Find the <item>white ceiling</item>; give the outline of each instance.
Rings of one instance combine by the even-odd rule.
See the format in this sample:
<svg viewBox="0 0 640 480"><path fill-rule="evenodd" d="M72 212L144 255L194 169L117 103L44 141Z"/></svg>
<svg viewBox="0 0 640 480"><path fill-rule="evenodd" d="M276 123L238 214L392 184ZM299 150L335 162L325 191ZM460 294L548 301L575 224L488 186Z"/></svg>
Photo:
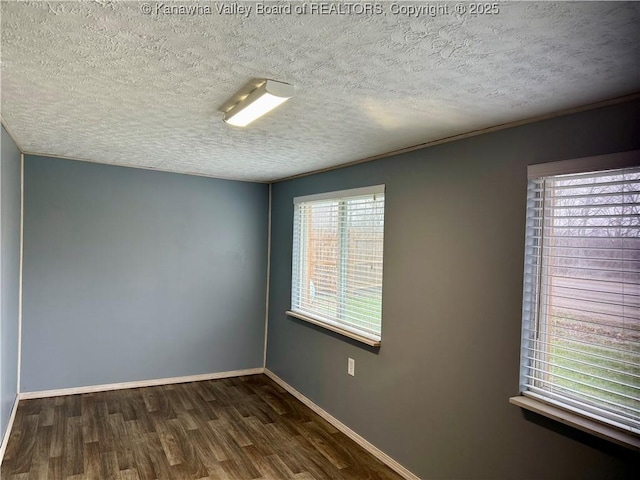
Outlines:
<svg viewBox="0 0 640 480"><path fill-rule="evenodd" d="M211 15L142 14L142 2L113 2L106 0L90 2L1 2L2 119L23 151L117 164L243 180L267 181L325 168L462 133L584 105L640 91L640 2L527 2L499 3L499 14L476 16L453 14L455 3L449 3L450 14L416 17L391 13L391 2L383 2L384 13L373 15L257 15L255 2L238 2L253 7L250 16L217 14L218 2L199 1L196 5L211 7ZM277 110L244 129L223 124L219 107L253 78L270 78L295 84L296 96ZM163 3L149 2L153 10Z"/></svg>

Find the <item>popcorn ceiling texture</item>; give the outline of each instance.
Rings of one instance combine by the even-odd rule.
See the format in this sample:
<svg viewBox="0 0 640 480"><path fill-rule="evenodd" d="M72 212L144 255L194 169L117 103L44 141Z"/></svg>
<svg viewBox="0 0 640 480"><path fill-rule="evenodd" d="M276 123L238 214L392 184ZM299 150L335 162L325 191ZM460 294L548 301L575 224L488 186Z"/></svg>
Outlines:
<svg viewBox="0 0 640 480"><path fill-rule="evenodd" d="M501 2L499 14L490 16L447 15L412 17L392 14L386 2L383 15L256 15L254 2L239 2L255 9L249 16L217 14L215 2L198 2L213 8L211 15L143 15L140 2L2 2L2 118L24 151L109 163L242 180L267 181L332 166L469 131L608 99L640 91L640 4L632 2ZM296 96L277 110L243 130L223 124L219 108L251 78L270 78L295 84Z"/></svg>

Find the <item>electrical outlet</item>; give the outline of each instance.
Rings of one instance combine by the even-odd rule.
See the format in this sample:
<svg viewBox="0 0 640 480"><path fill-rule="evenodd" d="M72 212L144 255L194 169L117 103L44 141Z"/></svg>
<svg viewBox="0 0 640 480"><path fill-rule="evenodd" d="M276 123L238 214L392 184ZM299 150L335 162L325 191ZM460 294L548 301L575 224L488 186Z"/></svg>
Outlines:
<svg viewBox="0 0 640 480"><path fill-rule="evenodd" d="M348 358L348 374L352 376L355 376L355 360L351 358Z"/></svg>

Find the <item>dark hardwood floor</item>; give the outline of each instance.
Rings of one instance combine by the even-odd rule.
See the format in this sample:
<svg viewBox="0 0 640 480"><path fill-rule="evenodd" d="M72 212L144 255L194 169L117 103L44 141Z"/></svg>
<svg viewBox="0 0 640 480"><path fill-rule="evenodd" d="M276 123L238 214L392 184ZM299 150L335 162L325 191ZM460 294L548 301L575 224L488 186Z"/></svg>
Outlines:
<svg viewBox="0 0 640 480"><path fill-rule="evenodd" d="M42 480L65 479L81 480L223 479L238 480L261 479L375 479L388 480L400 477L264 375L253 375L244 377L21 401L16 416L1 469L1 480Z"/></svg>

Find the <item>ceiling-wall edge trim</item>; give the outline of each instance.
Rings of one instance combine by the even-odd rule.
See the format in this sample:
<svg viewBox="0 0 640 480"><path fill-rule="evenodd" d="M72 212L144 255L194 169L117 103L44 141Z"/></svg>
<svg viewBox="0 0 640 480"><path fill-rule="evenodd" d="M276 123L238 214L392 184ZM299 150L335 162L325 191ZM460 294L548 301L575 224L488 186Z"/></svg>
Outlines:
<svg viewBox="0 0 640 480"><path fill-rule="evenodd" d="M242 180L235 178L231 178L184 171L184 172L159 168L123 164L110 162L108 163L88 159L45 153L29 151L23 151L24 155L45 157L52 158L96 164L101 165L127 168L151 171L181 175L185 175L209 178L220 180L248 183L253 183L269 185L272 181L246 180Z"/></svg>
<svg viewBox="0 0 640 480"><path fill-rule="evenodd" d="M365 158L334 166L272 180L268 183L277 183L335 170L390 157L443 144L498 131L534 123L541 121L583 112L614 105L629 102L640 99L640 92L631 94L577 107L570 108L517 121L501 124L456 135L420 144Z"/></svg>
<svg viewBox="0 0 640 480"><path fill-rule="evenodd" d="M17 141L15 136L11 130L2 116L0 114L0 123L14 143L18 149L21 154L24 154L24 152L20 145Z"/></svg>

